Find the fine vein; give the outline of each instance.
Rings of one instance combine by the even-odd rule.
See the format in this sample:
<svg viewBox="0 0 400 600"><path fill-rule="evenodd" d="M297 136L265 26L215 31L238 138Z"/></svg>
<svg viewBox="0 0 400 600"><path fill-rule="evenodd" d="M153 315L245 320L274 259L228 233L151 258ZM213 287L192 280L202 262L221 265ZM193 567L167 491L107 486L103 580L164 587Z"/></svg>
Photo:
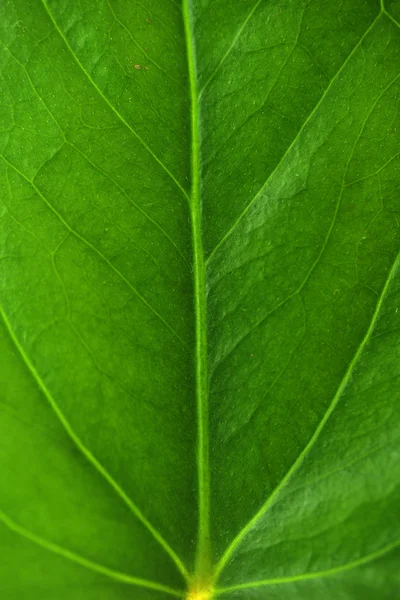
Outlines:
<svg viewBox="0 0 400 600"><path fill-rule="evenodd" d="M196 393L198 434L197 447L199 519L198 528L198 540L196 560L196 576L199 581L207 578L210 569L209 560L209 474L208 409L207 339L206 320L206 281L205 262L202 235L202 214L200 180L200 123L195 53L191 21L190 0L183 0L183 13L190 85L191 107L191 134L192 138L191 153L191 177L192 181L191 198L191 216L193 247L193 259L195 318L196 340Z"/></svg>
<svg viewBox="0 0 400 600"><path fill-rule="evenodd" d="M5 156L0 154L0 158L19 175L27 182L30 184L37 194L43 201L46 205L57 217L71 234L87 246L101 258L109 267L131 290L141 301L165 326L174 336L177 340L178 339L186 348L187 344L175 330L162 316L142 295L125 276L97 247L71 227L67 221L62 216L47 199L36 185L33 180L30 179L12 163L7 160Z"/></svg>
<svg viewBox="0 0 400 600"><path fill-rule="evenodd" d="M22 346L6 314L0 304L0 314L14 344L31 374L67 433L76 446L97 471L107 482L128 507L139 521L144 525L174 562L185 579L189 578L188 572L180 559L174 551L150 522L103 466L94 456L77 435L44 382Z"/></svg>
<svg viewBox="0 0 400 600"><path fill-rule="evenodd" d="M136 577L114 570L90 560L44 538L18 524L2 511L0 511L0 521L15 533L47 550L81 566L85 568L99 573L119 582L143 587L157 591L164 592L179 597L183 596L182 592L152 581Z"/></svg>
<svg viewBox="0 0 400 600"><path fill-rule="evenodd" d="M336 407L344 391L348 384L354 369L360 358L376 324L382 305L388 291L391 281L398 266L400 257L400 253L398 253L388 275L375 308L370 324L347 369L331 402L328 408L310 440L286 474L259 510L237 535L225 551L218 564L215 571L215 578L217 578L231 558L233 554L249 532L275 502L281 491L300 467L305 459L312 449Z"/></svg>

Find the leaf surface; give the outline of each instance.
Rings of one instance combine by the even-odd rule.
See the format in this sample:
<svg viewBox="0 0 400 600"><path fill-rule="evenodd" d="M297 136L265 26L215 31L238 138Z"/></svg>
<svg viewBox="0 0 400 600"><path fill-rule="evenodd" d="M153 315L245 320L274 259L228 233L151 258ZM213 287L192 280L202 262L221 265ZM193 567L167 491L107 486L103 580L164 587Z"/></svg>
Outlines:
<svg viewBox="0 0 400 600"><path fill-rule="evenodd" d="M109 600L185 597L191 600L231 600L396 599L399 592L400 498L399 424L400 170L399 133L400 77L400 5L397 1L345 0L339 5L319 1L179 0L7 0L0 4L0 519L0 590L7 599Z"/></svg>

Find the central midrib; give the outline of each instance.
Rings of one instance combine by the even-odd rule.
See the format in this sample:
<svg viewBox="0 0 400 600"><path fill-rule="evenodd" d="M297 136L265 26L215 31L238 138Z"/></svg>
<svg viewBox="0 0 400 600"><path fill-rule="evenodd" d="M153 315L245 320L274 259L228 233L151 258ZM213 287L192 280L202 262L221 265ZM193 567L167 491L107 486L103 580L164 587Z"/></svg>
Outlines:
<svg viewBox="0 0 400 600"><path fill-rule="evenodd" d="M191 183L190 204L192 235L193 257L194 299L195 321L196 401L197 411L197 460L198 482L198 531L195 566L195 581L193 585L199 588L204 588L209 584L211 573L210 545L209 502L209 452L208 429L208 384L207 361L207 319L206 296L206 267L203 246L202 223L202 211L200 177L200 128L199 97L197 85L196 60L192 27L190 0L183 0L183 16L187 54L190 88L191 110Z"/></svg>

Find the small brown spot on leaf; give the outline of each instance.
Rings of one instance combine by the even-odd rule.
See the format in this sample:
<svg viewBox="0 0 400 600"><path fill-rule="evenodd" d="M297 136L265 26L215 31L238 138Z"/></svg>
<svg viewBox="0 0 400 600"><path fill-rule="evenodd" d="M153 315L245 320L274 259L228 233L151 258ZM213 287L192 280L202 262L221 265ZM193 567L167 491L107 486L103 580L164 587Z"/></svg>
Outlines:
<svg viewBox="0 0 400 600"><path fill-rule="evenodd" d="M136 70L140 70L141 68L142 67L138 64L135 64L135 68Z"/></svg>

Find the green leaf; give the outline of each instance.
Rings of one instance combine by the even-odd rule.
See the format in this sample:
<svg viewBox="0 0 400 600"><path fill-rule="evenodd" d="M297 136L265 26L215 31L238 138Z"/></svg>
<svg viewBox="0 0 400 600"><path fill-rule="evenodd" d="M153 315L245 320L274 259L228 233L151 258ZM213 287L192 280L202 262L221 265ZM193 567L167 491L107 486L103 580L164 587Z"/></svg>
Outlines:
<svg viewBox="0 0 400 600"><path fill-rule="evenodd" d="M147 600L180 597L192 600L396 600L400 587L400 428L400 225L400 3L396 0L344 0L340 3L313 0L166 0L3 0L0 9L0 591L5 600Z"/></svg>

